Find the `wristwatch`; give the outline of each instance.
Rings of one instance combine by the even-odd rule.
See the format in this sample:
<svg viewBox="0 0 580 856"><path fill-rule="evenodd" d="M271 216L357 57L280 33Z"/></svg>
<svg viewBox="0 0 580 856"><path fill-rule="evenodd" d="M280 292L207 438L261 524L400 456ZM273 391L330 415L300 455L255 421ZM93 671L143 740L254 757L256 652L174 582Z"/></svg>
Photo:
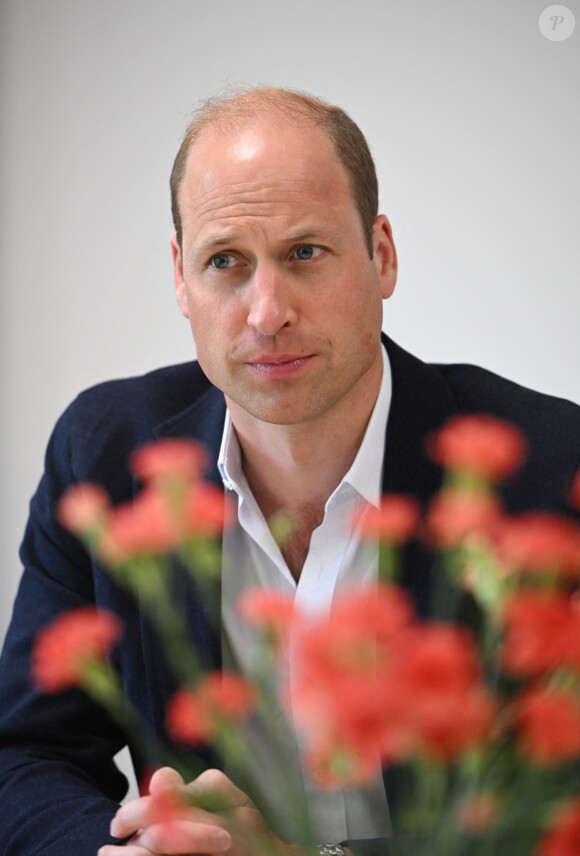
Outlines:
<svg viewBox="0 0 580 856"><path fill-rule="evenodd" d="M344 848L339 844L321 844L315 846L319 856L346 856L346 852Z"/></svg>

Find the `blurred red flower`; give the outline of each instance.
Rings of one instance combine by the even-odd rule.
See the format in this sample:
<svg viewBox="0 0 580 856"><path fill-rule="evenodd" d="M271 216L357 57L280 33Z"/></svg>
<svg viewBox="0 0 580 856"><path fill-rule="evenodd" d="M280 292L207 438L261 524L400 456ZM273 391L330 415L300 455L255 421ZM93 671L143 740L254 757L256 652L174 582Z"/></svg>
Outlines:
<svg viewBox="0 0 580 856"><path fill-rule="evenodd" d="M172 503L166 494L151 487L147 487L131 502L125 503L112 509L108 520L108 524L99 541L98 548L105 562L112 565L121 563L137 556L168 553L176 549L182 541L184 536L183 515Z"/></svg>
<svg viewBox="0 0 580 856"><path fill-rule="evenodd" d="M328 771L329 782L342 774L348 783L360 782L367 771L376 770L377 760L399 761L423 754L442 760L453 760L462 752L486 739L496 704L481 682L475 646L467 632L448 625L411 625L412 611L405 592L395 587L380 586L378 592L368 591L349 593L348 600L341 599L326 619L300 627L296 649L300 658L300 673L288 693L295 717L313 750L314 763ZM338 759L336 764L332 758L333 751Z"/></svg>
<svg viewBox="0 0 580 856"><path fill-rule="evenodd" d="M158 484L147 485L133 501L112 508L98 544L99 551L104 561L112 566L138 556L167 554L175 551L190 538L216 537L222 534L224 526L231 522L232 516L229 510L229 503L222 490L209 484L199 482L189 485L183 485L179 491L166 490Z"/></svg>
<svg viewBox="0 0 580 856"><path fill-rule="evenodd" d="M345 743L341 736L330 732L325 735L325 741L320 741L307 752L307 766L318 787L330 789L346 785L350 787L365 785L375 777L380 772L380 757L377 747L376 740L368 739L363 743L359 741Z"/></svg>
<svg viewBox="0 0 580 856"><path fill-rule="evenodd" d="M287 593L277 590L256 587L246 592L240 599L237 605L238 614L242 620L254 625L265 633L276 646L281 646L286 638L295 613L294 597Z"/></svg>
<svg viewBox="0 0 580 856"><path fill-rule="evenodd" d="M508 571L525 571L535 573L552 573L576 578L580 576L580 526L570 519L545 512L528 512L504 520L497 530L495 542L498 555Z"/></svg>
<svg viewBox="0 0 580 856"><path fill-rule="evenodd" d="M394 689L384 679L389 662L392 639L412 621L413 613L407 593L396 587L382 584L372 589L355 589L342 592L336 599L331 614L317 621L310 619L299 624L294 638L300 669L287 693L295 717L307 738L311 753L311 761L319 772L319 777L329 784L339 776L344 783L356 784L377 769L388 716L385 707Z"/></svg>
<svg viewBox="0 0 580 856"><path fill-rule="evenodd" d="M109 497L101 486L90 483L71 486L62 496L57 507L57 517L61 525L70 531L78 535L82 535L90 532L103 525L106 521L110 506Z"/></svg>
<svg viewBox="0 0 580 856"><path fill-rule="evenodd" d="M533 856L577 856L580 852L580 798L568 802L559 810L553 820L551 827L534 851Z"/></svg>
<svg viewBox="0 0 580 856"><path fill-rule="evenodd" d="M246 718L251 712L255 702L255 692L253 687L238 675L219 672L214 672L203 676L194 691L181 690L174 694L167 707L167 726L170 736L177 741L188 744L211 741L219 731L220 724L227 722L236 722Z"/></svg>
<svg viewBox="0 0 580 856"><path fill-rule="evenodd" d="M377 539L383 543L398 544L409 541L417 531L420 515L418 503L411 498L403 495L386 494L381 497L381 503L379 508L372 507L355 517L355 525L359 528L361 539Z"/></svg>
<svg viewBox="0 0 580 856"><path fill-rule="evenodd" d="M372 588L343 590L335 599L331 613L318 621L304 621L298 629L296 644L305 681L314 685L350 677L358 678L365 675L373 675L390 659L390 643L393 637L409 625L413 617L413 611L408 594L401 588L384 584Z"/></svg>
<svg viewBox="0 0 580 856"><path fill-rule="evenodd" d="M57 693L69 687L82 684L86 668L88 664L105 660L107 654L121 636L122 628L120 620L112 613L98 610L94 607L84 607L63 614L39 633L35 641L32 663L32 673L35 684L42 691L48 693Z"/></svg>
<svg viewBox="0 0 580 856"><path fill-rule="evenodd" d="M151 442L136 449L130 457L130 467L133 473L145 482L175 480L185 482L200 479L207 462L207 454L203 446L192 440L181 438L174 438Z"/></svg>
<svg viewBox="0 0 580 856"><path fill-rule="evenodd" d="M200 482L188 490L185 495L184 520L186 537L218 537L222 535L224 527L230 524L234 518L234 509L231 501L225 494L223 490L209 483Z"/></svg>
<svg viewBox="0 0 580 856"><path fill-rule="evenodd" d="M531 590L521 590L514 595L506 605L503 620L505 632L502 650L502 666L509 673L521 676L532 676L562 666L569 666L580 670L580 605L577 598L568 596L563 593Z"/></svg>
<svg viewBox="0 0 580 856"><path fill-rule="evenodd" d="M208 721L207 713L202 707L196 695L192 691L180 690L173 695L168 704L166 712L166 721L168 734L175 740L185 744L194 744L209 740L213 735L211 719Z"/></svg>
<svg viewBox="0 0 580 856"><path fill-rule="evenodd" d="M439 549L447 549L458 546L471 534L489 535L501 518L501 505L498 498L485 492L464 491L450 488L443 490L436 495L429 508L426 523L428 537Z"/></svg>
<svg viewBox="0 0 580 856"><path fill-rule="evenodd" d="M580 704L573 692L539 687L525 691L519 699L518 708L519 712L518 721L519 744L522 753L528 761L541 766L551 766L577 758L580 754Z"/></svg>
<svg viewBox="0 0 580 856"><path fill-rule="evenodd" d="M482 683L475 643L467 630L451 625L433 623L414 627L405 636L399 649L395 648L388 678L396 693L395 706L399 711L401 728L407 730L408 747L402 746L402 756L395 742L390 748L395 759L420 752L438 760L452 761L468 749L480 744L487 738L496 708L496 702Z"/></svg>
<svg viewBox="0 0 580 856"><path fill-rule="evenodd" d="M446 469L469 474L495 482L504 478L518 468L524 459L526 451L526 443L522 434L516 427L489 415L479 414L453 417L434 435L428 439L427 449L432 459Z"/></svg>
<svg viewBox="0 0 580 856"><path fill-rule="evenodd" d="M147 797L146 804L146 826L159 825L163 827L163 833L164 845L172 847L172 852L179 853L189 852L191 848L191 834L190 825L184 826L182 821L190 821L194 815L191 808L180 795L178 790L173 786L157 791Z"/></svg>

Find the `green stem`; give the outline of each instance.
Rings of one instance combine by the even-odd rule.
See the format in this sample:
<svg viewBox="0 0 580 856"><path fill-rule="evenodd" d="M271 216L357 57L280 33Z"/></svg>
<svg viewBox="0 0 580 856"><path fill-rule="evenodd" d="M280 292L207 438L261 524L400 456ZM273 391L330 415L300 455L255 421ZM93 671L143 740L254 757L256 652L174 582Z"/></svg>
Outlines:
<svg viewBox="0 0 580 856"><path fill-rule="evenodd" d="M137 600L143 603L161 638L169 666L177 680L183 687L193 683L202 671L194 646L190 643L184 613L176 607L171 596L171 568L166 560L153 556L143 556L128 563L128 567L117 568L113 572L118 580L130 590Z"/></svg>
<svg viewBox="0 0 580 856"><path fill-rule="evenodd" d="M127 742L132 744L147 767L154 768L170 766L177 770L187 781L199 775L203 769L201 762L196 762L192 759L186 764L160 743L152 730L142 718L137 710L129 701L123 691L119 675L105 663L100 661L87 662L84 671L82 686L85 692L105 710L111 719L127 737Z"/></svg>
<svg viewBox="0 0 580 856"><path fill-rule="evenodd" d="M392 544L384 543L379 543L379 559L378 563L379 571L379 581L385 583L395 583L398 574L399 564L399 556L397 547Z"/></svg>

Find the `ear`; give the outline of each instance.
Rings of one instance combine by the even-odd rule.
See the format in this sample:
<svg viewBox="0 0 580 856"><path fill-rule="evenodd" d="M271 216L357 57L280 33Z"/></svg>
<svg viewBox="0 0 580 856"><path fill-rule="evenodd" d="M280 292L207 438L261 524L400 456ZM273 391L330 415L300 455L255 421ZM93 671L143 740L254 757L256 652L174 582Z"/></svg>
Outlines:
<svg viewBox="0 0 580 856"><path fill-rule="evenodd" d="M189 309L187 299L187 295L183 275L181 250L178 243L175 232L170 239L170 244L173 258L174 278L174 283L177 301L180 309L185 318L189 318Z"/></svg>
<svg viewBox="0 0 580 856"><path fill-rule="evenodd" d="M390 223L385 215L378 215L374 222L373 229L373 258L381 284L381 292L383 299L389 298L394 291L397 279L398 266L396 249L393 241Z"/></svg>

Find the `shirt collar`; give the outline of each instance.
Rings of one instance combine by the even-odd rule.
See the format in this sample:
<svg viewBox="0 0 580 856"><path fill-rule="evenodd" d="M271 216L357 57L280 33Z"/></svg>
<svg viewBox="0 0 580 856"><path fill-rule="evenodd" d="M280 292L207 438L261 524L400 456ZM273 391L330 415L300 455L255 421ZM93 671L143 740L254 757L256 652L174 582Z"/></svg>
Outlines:
<svg viewBox="0 0 580 856"><path fill-rule="evenodd" d="M349 485L366 501L378 507L382 491L382 475L386 430L392 395L392 378L390 364L385 347L381 344L383 370L380 388L363 440L353 463L343 479L337 491L345 484ZM249 495L249 488L242 469L241 452L238 439L227 408L218 462L218 466L225 488L234 491L241 497Z"/></svg>
<svg viewBox="0 0 580 856"><path fill-rule="evenodd" d="M353 463L344 477L343 482L348 484L353 488L368 502L379 508L382 491L382 476L387 424L392 394L392 378L390 365L385 346L381 345L383 361L383 373L378 396L369 421L363 440Z"/></svg>

